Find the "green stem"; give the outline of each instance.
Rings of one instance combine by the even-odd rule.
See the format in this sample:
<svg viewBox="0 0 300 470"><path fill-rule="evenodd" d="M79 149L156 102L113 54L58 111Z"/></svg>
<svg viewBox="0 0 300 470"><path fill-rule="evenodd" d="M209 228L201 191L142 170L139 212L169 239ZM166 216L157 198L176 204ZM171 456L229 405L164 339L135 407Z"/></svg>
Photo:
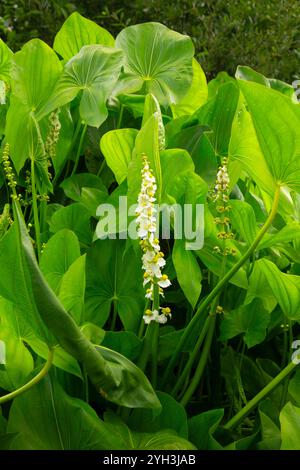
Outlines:
<svg viewBox="0 0 300 470"><path fill-rule="evenodd" d="M270 382L251 400L249 401L247 405L243 408L224 425L224 428L229 430L237 426L257 405L263 399L275 389L284 379L290 375L297 365L296 363L291 362Z"/></svg>
<svg viewBox="0 0 300 470"><path fill-rule="evenodd" d="M202 353L197 367L192 380L190 384L180 402L184 407L189 402L199 383L202 377L207 361L209 354L215 327L216 318L215 314L209 317L209 322L208 331L206 336L204 345Z"/></svg>
<svg viewBox="0 0 300 470"><path fill-rule="evenodd" d="M155 390L157 383L157 373L158 351L159 329L159 323L155 322L153 334L152 348L151 353L151 374L152 384ZM159 288L158 284L155 284L153 288L153 310L157 310L159 312L160 301L159 294Z"/></svg>
<svg viewBox="0 0 300 470"><path fill-rule="evenodd" d="M83 143L87 129L87 124L85 123L83 127L79 143L76 155L75 163L72 171L71 176L73 176L76 172L81 154Z"/></svg>
<svg viewBox="0 0 300 470"><path fill-rule="evenodd" d="M171 372L176 362L178 356L190 335L192 331L196 328L199 317L207 308L216 296L222 291L225 286L236 273L243 265L253 253L261 240L271 225L277 213L280 195L280 186L278 185L275 192L272 208L266 221L253 242L240 259L220 280L214 288L204 300L199 307L188 325L179 341L167 367L163 378L162 385L163 387L167 382Z"/></svg>
<svg viewBox="0 0 300 470"><path fill-rule="evenodd" d="M205 321L205 322L198 339L194 348L181 374L176 383L176 384L171 393L172 396L175 396L184 383L186 378L188 375L191 369L193 364L200 349L204 340L209 327L210 320L210 316L208 316Z"/></svg>
<svg viewBox="0 0 300 470"><path fill-rule="evenodd" d="M32 379L24 385L16 390L8 394L1 397L0 398L0 405L15 398L28 390L34 386L42 380L47 374L52 364L54 355L54 351L53 349L49 349L47 362L44 365L40 372Z"/></svg>
<svg viewBox="0 0 300 470"><path fill-rule="evenodd" d="M31 159L31 170L32 192L32 202L34 221L34 225L36 238L37 250L38 259L40 259L41 251L40 227L39 219L39 215L37 203L37 197L35 179L35 166L34 161L35 160Z"/></svg>

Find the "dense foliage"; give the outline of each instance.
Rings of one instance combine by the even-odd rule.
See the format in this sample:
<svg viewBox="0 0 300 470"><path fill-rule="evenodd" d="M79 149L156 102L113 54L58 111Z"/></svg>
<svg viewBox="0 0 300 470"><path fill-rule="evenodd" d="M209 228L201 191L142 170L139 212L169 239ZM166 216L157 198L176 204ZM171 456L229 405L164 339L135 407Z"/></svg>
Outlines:
<svg viewBox="0 0 300 470"><path fill-rule="evenodd" d="M300 308L300 109L292 86L275 79L270 79L248 67L238 67L235 79L223 72L207 84L204 72L194 57L193 40L156 22L125 27L115 39L108 31L74 12L57 32L52 48L40 39L31 39L15 54L0 40L1 221L0 225L0 449L300 449L299 336ZM177 237L177 216L171 217L171 236L154 232L163 216L155 212L155 202L183 209L191 207L190 220L199 207L204 207L204 216L193 227L195 234L204 234L203 244L195 248L187 231ZM104 224L103 207L112 208L119 222ZM128 223L138 225L137 237L123 238ZM120 201L139 205L129 214Z"/></svg>
<svg viewBox="0 0 300 470"><path fill-rule="evenodd" d="M243 64L250 64L267 76L283 79L290 82L299 77L299 59L300 37L298 16L300 7L300 0L205 0L196 2L192 0L175 0L168 2L161 0L135 0L124 5L124 1L116 0L105 1L95 0L71 0L67 2L60 0L2 0L0 4L0 34L13 50L18 50L29 38L40 37L51 45L58 27L71 12L76 10L110 30L114 36L130 24L158 20L170 27L192 37L196 50L196 56L209 78L213 78L218 72L224 70L233 75L237 66Z"/></svg>

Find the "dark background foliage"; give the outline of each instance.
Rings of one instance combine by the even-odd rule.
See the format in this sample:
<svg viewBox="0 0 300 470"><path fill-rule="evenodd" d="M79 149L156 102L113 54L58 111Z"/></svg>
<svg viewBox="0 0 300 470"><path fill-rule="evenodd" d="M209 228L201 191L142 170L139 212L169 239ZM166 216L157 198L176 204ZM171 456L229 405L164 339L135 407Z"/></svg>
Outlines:
<svg viewBox="0 0 300 470"><path fill-rule="evenodd" d="M237 64L247 64L270 77L276 77L290 82L300 76L299 68L300 56L300 24L299 20L300 0L175 0L168 2L164 0L137 0L129 2L114 0L72 0L68 2L60 0L0 0L0 34L13 50L17 50L24 42L34 37L40 37L51 45L54 36L67 16L75 10L103 26L115 35L126 25L148 21L159 21L180 32L190 35L194 41L198 57L208 77L212 78L222 69L234 75Z"/></svg>

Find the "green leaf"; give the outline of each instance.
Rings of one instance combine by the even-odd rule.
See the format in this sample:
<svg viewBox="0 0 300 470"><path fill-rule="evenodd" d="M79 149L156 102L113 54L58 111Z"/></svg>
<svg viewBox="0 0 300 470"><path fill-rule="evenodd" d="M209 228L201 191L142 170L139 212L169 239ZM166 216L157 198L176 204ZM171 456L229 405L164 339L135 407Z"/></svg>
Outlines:
<svg viewBox="0 0 300 470"><path fill-rule="evenodd" d="M11 69L12 63L13 53L8 46L4 43L2 39L0 39L0 80L2 80L5 82L10 83L11 81Z"/></svg>
<svg viewBox="0 0 300 470"><path fill-rule="evenodd" d="M106 102L109 97L118 78L123 61L123 53L119 49L115 49L99 45L85 46L71 59L67 63L46 106L44 107L43 112L45 114L71 101L81 92L79 109L81 118L85 123L91 126L98 127L104 122L108 115Z"/></svg>
<svg viewBox="0 0 300 470"><path fill-rule="evenodd" d="M221 329L220 340L225 341L238 335L244 332L244 341L248 348L250 348L262 342L265 338L267 328L270 322L270 315L264 308L260 300L254 300L251 304L243 305L240 307L225 314L224 318L221 324Z"/></svg>
<svg viewBox="0 0 300 470"><path fill-rule="evenodd" d="M20 334L11 327L5 320L7 315L14 315L13 305L1 298L0 301L0 322L1 326L0 333L0 365L4 364L4 368L0 367L0 387L8 391L12 391L23 385L26 381L26 377L33 370L33 359L31 354L22 341Z"/></svg>
<svg viewBox="0 0 300 470"><path fill-rule="evenodd" d="M200 295L202 286L201 287L202 276L200 268L196 259L192 251L185 248L185 244L184 240L177 239L175 242L172 253L172 258L175 269L177 276L178 281L186 297L193 308L195 308Z"/></svg>
<svg viewBox="0 0 300 470"><path fill-rule="evenodd" d="M192 158L195 166L195 170L208 184L212 184L215 182L217 169L217 157L215 152L209 139L209 133L211 132L207 126L190 126L182 129L168 140L168 148L181 148L188 151Z"/></svg>
<svg viewBox="0 0 300 470"><path fill-rule="evenodd" d="M238 66L235 76L238 79L254 82L258 83L267 87L272 88L292 98L296 102L295 90L292 85L286 83L282 81L275 79L271 79L267 78L262 74L258 72L247 66Z"/></svg>
<svg viewBox="0 0 300 470"><path fill-rule="evenodd" d="M208 136L217 155L227 156L233 120L236 112L239 96L239 89L235 83L230 82L224 84L219 88L215 97L210 100L191 116L190 120L186 124L188 127L188 124L194 125L196 120L198 120L199 124L208 126L213 131Z"/></svg>
<svg viewBox="0 0 300 470"><path fill-rule="evenodd" d="M79 258L80 254L80 248L77 236L71 230L63 229L53 235L44 247L40 263L40 268L45 277L45 278L55 293L58 294L63 276L75 260Z"/></svg>
<svg viewBox="0 0 300 470"><path fill-rule="evenodd" d="M107 164L114 174L118 184L121 184L126 177L127 177L129 164L132 158L132 154L135 144L135 140L138 133L137 129L117 129L108 132L101 137L100 144L100 148L106 160Z"/></svg>
<svg viewBox="0 0 300 470"><path fill-rule="evenodd" d="M12 97L10 106L7 115L6 128L5 130L6 140L10 145L11 157L18 173L28 157L37 161L40 159L40 166L46 166L40 130L38 123L43 116L42 110L45 106L49 99L61 72L61 65L57 56L53 50L42 41L38 39L33 39L25 44L21 50L13 56L15 65L12 70ZM22 139L18 138L22 134Z"/></svg>
<svg viewBox="0 0 300 470"><path fill-rule="evenodd" d="M144 307L144 294L142 286L142 277L141 264L140 260L131 249L124 253L125 247L125 241L119 240L106 240L97 240L87 252L87 277L85 319L102 327L109 317L112 305L115 301L117 311L126 330L137 330L140 323Z"/></svg>
<svg viewBox="0 0 300 470"><path fill-rule="evenodd" d="M281 436L279 427L278 410L270 399L267 399L260 403L258 408L261 426L262 441L258 444L258 448L262 450L279 450L281 443Z"/></svg>
<svg viewBox="0 0 300 470"><path fill-rule="evenodd" d="M95 347L107 362L110 368L113 372L114 378L119 387L111 391L108 391L113 397L114 402L126 407L133 408L151 408L160 409L161 405L149 381L142 371L132 362L122 355L117 352L100 345ZM105 393L104 396L106 398Z"/></svg>
<svg viewBox="0 0 300 470"><path fill-rule="evenodd" d="M273 295L278 302L284 314L291 320L300 320L300 276L290 274L282 273L274 263L266 259L259 259L256 263L261 272L272 291Z"/></svg>
<svg viewBox="0 0 300 470"><path fill-rule="evenodd" d="M224 414L224 409L216 409L205 412L193 417L188 420L189 435L189 439L196 445L198 450L218 450L223 448L216 440L213 435L220 423Z"/></svg>
<svg viewBox="0 0 300 470"><path fill-rule="evenodd" d="M193 59L193 78L192 83L188 91L181 101L177 104L172 104L171 107L174 120L175 119L185 115L191 115L198 109L207 101L208 93L207 83L206 78L201 66L196 59Z"/></svg>
<svg viewBox="0 0 300 470"><path fill-rule="evenodd" d="M114 40L111 34L106 30L92 21L82 16L77 12L74 12L68 17L55 37L53 48L64 60L69 60L79 52L83 46L97 44L114 47Z"/></svg>
<svg viewBox="0 0 300 470"><path fill-rule="evenodd" d="M162 406L162 411L153 410L139 409L133 410L128 423L131 428L138 432L156 432L162 429L173 429L181 438L188 439L188 426L186 413L184 407L168 394L164 392L158 392L157 394Z"/></svg>
<svg viewBox="0 0 300 470"><path fill-rule="evenodd" d="M231 223L234 230L237 230L238 236L250 246L255 239L258 231L256 222L255 213L251 205L243 201L237 200L230 200L231 211L230 214Z"/></svg>
<svg viewBox="0 0 300 470"><path fill-rule="evenodd" d="M128 428L126 424L121 421L119 417L111 413L105 413L105 419L106 425L110 427L110 432L119 436L123 443L123 448L127 449L146 450L195 450L194 445L176 434L174 430L165 429L155 433L141 433L133 432Z"/></svg>
<svg viewBox="0 0 300 470"><path fill-rule="evenodd" d="M265 234L263 239L259 245L259 250L265 249L271 247L275 245L280 245L299 240L300 236L300 224L296 222L292 222L292 223L285 225L282 229L275 233Z"/></svg>
<svg viewBox="0 0 300 470"><path fill-rule="evenodd" d="M107 195L107 190L99 177L93 174L89 173L80 173L72 176L64 180L60 185L63 189L67 197L77 202L81 202L81 196L82 188L93 188L97 189L101 191Z"/></svg>
<svg viewBox="0 0 300 470"><path fill-rule="evenodd" d="M9 331L9 337L13 342L14 338L17 342L15 345L14 359L19 360L19 369L18 371L20 378L22 375L23 381L16 386L12 386L11 390L15 389L26 382L26 377L31 370L28 365L32 361L31 356L25 344L29 346L37 355L47 360L49 351L49 347L46 342L39 338L36 334L36 330L35 325L30 323L28 320L27 312L20 311L13 303L1 298L0 303L1 307L0 312L0 323L4 333ZM54 365L68 372L81 378L81 370L76 360L69 354L56 344L55 349L55 353L53 361ZM17 374L16 371L12 373Z"/></svg>
<svg viewBox="0 0 300 470"><path fill-rule="evenodd" d="M141 351L142 341L131 331L106 331L104 339L101 344L106 347L115 351L121 354L130 360L134 362L137 360Z"/></svg>
<svg viewBox="0 0 300 470"><path fill-rule="evenodd" d="M166 105L178 103L184 97L192 82L193 73L192 64L192 60L194 53L194 48L191 39L169 29L165 26L159 23L152 22L127 27L120 32L116 39L116 46L124 51L125 55L125 62L123 80L129 80L133 82L131 92L140 90L144 87L147 93L152 93L158 100L160 104Z"/></svg>
<svg viewBox="0 0 300 470"><path fill-rule="evenodd" d="M281 433L282 444L281 445L281 450L300 450L300 408L293 405L292 403L288 402L281 411L280 415Z"/></svg>
<svg viewBox="0 0 300 470"><path fill-rule="evenodd" d="M44 340L51 345L53 338L42 321L36 308L33 290L30 284L30 279L28 270L24 261L22 248L20 244L17 225L15 222L12 227L8 230L0 242L0 263L1 267L0 286L0 295L14 304L17 308L15 312L15 316L19 321L24 323L35 336Z"/></svg>
<svg viewBox="0 0 300 470"><path fill-rule="evenodd" d="M129 205L137 203L139 193L141 186L142 155L146 155L149 161L149 163L155 177L157 186L156 198L158 202L160 202L162 187L162 181L160 157L159 150L159 119L157 114L152 114L143 126L136 137L134 149L131 162L129 163L128 170L128 203Z"/></svg>
<svg viewBox="0 0 300 470"><path fill-rule="evenodd" d="M259 187L273 196L275 189L275 185L274 180L266 162L258 142L254 127L253 122L249 113L242 104L235 116L232 127L232 132L229 147L229 154L233 161L237 161L251 178L257 183Z"/></svg>
<svg viewBox="0 0 300 470"><path fill-rule="evenodd" d="M266 163L275 183L288 186L292 190L300 191L300 140L299 136L300 114L299 104L293 103L290 98L283 95L277 91L265 87L260 84L242 81L238 82L247 103L253 122L258 141Z"/></svg>
<svg viewBox="0 0 300 470"><path fill-rule="evenodd" d="M72 316L78 325L80 324L83 316L84 305L85 283L85 266L86 254L76 259L63 276L61 280L60 288L59 293L59 298L65 308Z"/></svg>
<svg viewBox="0 0 300 470"><path fill-rule="evenodd" d="M53 215L49 223L50 232L55 233L64 229L68 229L74 232L77 236L80 242L86 245L89 245L92 239L92 234L90 220L90 215L88 210L80 203L75 203L68 206L62 208L56 211Z"/></svg>
<svg viewBox="0 0 300 470"><path fill-rule="evenodd" d="M117 435L110 433L105 424L98 417L94 410L81 400L68 396L51 374L44 378L41 382L24 394L15 399L10 410L8 425L8 432L19 434L13 443L12 448L16 450L102 450L122 448Z"/></svg>

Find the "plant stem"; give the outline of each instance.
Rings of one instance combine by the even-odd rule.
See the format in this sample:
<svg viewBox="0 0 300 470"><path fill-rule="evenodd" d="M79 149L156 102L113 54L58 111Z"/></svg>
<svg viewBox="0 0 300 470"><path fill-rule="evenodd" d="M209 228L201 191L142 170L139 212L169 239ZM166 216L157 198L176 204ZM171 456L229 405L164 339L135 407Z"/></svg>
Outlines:
<svg viewBox="0 0 300 470"><path fill-rule="evenodd" d="M15 398L28 390L34 386L42 380L47 374L52 364L54 355L54 351L53 349L49 349L48 356L48 358L46 362L40 372L32 379L24 385L16 390L8 394L1 397L0 398L0 405L1 405L6 402Z"/></svg>
<svg viewBox="0 0 300 470"><path fill-rule="evenodd" d="M153 337L151 355L151 374L152 384L155 390L157 383L157 372L158 350L159 328L159 323L155 322L155 324L153 328ZM156 283L153 287L153 307L152 305L153 310L157 310L159 312L160 301L159 296L159 287Z"/></svg>
<svg viewBox="0 0 300 470"><path fill-rule="evenodd" d="M243 265L253 253L261 240L271 225L277 213L280 195L280 186L278 185L275 192L273 201L272 208L266 221L253 242L240 259L222 278L201 304L185 330L173 354L167 367L163 378L162 385L163 386L167 383L170 374L176 362L178 356L186 342L190 334L196 327L199 317L207 308L216 296L222 291L225 286L236 273Z"/></svg>
<svg viewBox="0 0 300 470"><path fill-rule="evenodd" d="M84 139L87 129L87 124L85 123L83 127L79 143L76 155L75 163L72 171L71 176L73 176L76 172L81 154Z"/></svg>
<svg viewBox="0 0 300 470"><path fill-rule="evenodd" d="M275 389L285 378L289 376L292 371L293 371L298 364L291 362L271 381L251 400L249 401L247 405L243 408L224 425L224 429L231 429L238 425L257 405L263 399Z"/></svg>
<svg viewBox="0 0 300 470"><path fill-rule="evenodd" d="M40 229L39 219L39 215L37 203L37 197L35 179L35 166L34 159L31 159L31 170L32 192L32 203L34 220L34 224L36 239L37 251L38 259L40 259L41 251Z"/></svg>
<svg viewBox="0 0 300 470"><path fill-rule="evenodd" d="M208 331L206 336L204 345L202 353L199 362L192 380L190 384L180 402L184 406L186 406L193 394L196 389L204 371L207 361L209 354L215 327L216 318L215 314L210 316L209 315L209 320Z"/></svg>
<svg viewBox="0 0 300 470"><path fill-rule="evenodd" d="M176 384L171 393L172 396L175 396L181 387L183 385L186 378L190 371L192 366L205 338L207 332L209 327L210 321L211 316L208 316L205 321L205 323L202 329L195 346L182 372L176 383Z"/></svg>

